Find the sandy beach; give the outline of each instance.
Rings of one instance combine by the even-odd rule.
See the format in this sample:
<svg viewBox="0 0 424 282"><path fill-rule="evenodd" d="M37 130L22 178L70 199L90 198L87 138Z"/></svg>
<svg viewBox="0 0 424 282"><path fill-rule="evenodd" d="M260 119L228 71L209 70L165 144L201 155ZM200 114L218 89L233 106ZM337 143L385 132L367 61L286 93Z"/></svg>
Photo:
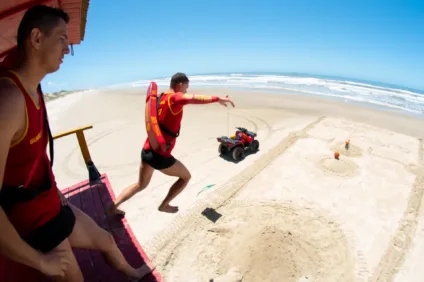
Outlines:
<svg viewBox="0 0 424 282"><path fill-rule="evenodd" d="M180 206L179 214L164 214L156 209L175 180L156 171L149 187L121 206L135 235L166 281L208 281L224 274L218 281L268 281L307 282L393 281L420 282L424 274L420 263L424 258L424 219L421 205L424 189L424 119L388 111L293 93L276 94L219 89L194 89L195 93L232 96L237 108L226 108L219 105L189 105L185 109L181 133L173 154L191 170L192 178L188 186L173 203ZM92 159L101 173L107 173L116 195L137 180L141 148L146 136L144 122L145 88L94 90L65 96L47 103L53 134L87 125L93 125L93 129L85 132ZM55 162L54 169L59 186L64 188L86 179L88 175L75 136L69 136L55 141ZM237 125L258 133L260 151L235 164L219 156L216 137L233 133ZM201 213L207 208L213 209L221 216L214 221ZM340 152L340 159L334 159L334 151ZM346 139L350 139L350 147L345 149Z"/></svg>

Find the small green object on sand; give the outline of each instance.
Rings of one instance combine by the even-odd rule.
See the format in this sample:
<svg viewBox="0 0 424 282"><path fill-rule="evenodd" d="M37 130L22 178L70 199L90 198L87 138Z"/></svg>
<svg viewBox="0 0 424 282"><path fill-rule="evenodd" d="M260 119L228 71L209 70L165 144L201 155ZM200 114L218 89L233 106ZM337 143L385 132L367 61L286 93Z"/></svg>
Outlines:
<svg viewBox="0 0 424 282"><path fill-rule="evenodd" d="M212 184L208 185L201 189L197 195L198 195L202 192L214 186L216 184Z"/></svg>

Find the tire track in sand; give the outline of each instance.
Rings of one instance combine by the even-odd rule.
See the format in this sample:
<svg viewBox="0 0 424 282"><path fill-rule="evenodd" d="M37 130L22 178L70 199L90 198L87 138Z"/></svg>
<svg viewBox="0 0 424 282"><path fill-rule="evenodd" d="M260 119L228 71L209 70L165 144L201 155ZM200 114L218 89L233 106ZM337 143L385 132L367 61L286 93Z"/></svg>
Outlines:
<svg viewBox="0 0 424 282"><path fill-rule="evenodd" d="M200 199L194 203L192 208L178 214L169 226L163 230L156 238L149 242L144 247L146 252L152 260L154 260L156 265L164 265L168 259L166 252L162 252L164 247L169 247L167 245L178 237L178 232L188 225L193 223L197 217L201 217L201 211L207 207L216 209L226 204L242 188L252 179L269 165L273 161L300 139L307 137L307 132L321 122L325 117L321 116L300 130L289 133L287 137L283 138L279 143L235 176L215 189L214 193L210 193L204 198Z"/></svg>
<svg viewBox="0 0 424 282"><path fill-rule="evenodd" d="M403 264L405 260L406 255L411 247L418 223L418 218L424 193L424 175L423 170L418 170L415 172L416 178L410 193L406 209L402 218L400 219L398 227L393 236L389 244L385 253L380 260L370 281L375 282L379 281L384 282L389 281L393 281ZM418 157L420 166L424 166L424 143L421 138L418 151Z"/></svg>
<svg viewBox="0 0 424 282"><path fill-rule="evenodd" d="M86 177L86 172L82 173L75 172L73 165L75 165L74 157L77 154L81 154L79 146L77 142L73 149L65 156L64 160L60 163L60 167L67 176L79 181L82 177ZM134 123L132 122L127 122L105 130L105 131L100 132L89 138L88 139L86 135L86 140L88 148L89 148L97 142L111 134L121 130L127 129L129 127ZM85 163L83 158L81 155L77 157L76 162L80 167L85 167ZM111 168L107 166L108 165L104 166L96 164L97 168L101 171ZM95 157L91 154L92 158L95 159Z"/></svg>

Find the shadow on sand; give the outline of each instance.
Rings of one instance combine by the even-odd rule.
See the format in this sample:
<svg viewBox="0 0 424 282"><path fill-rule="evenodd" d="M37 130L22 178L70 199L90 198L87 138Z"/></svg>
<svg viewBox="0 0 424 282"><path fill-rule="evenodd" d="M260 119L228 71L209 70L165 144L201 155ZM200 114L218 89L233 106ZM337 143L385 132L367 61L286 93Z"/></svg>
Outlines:
<svg viewBox="0 0 424 282"><path fill-rule="evenodd" d="M218 213L215 209L211 208L204 208L206 209L202 211L202 215L203 215L208 219L214 223L216 223L217 220L222 217L222 214Z"/></svg>
<svg viewBox="0 0 424 282"><path fill-rule="evenodd" d="M248 157L257 153L261 150L259 149L255 152L253 152L249 150L245 150L245 157L237 161L236 161L232 158L231 153L223 154L218 155L223 159L223 160L237 164L238 163L243 161Z"/></svg>

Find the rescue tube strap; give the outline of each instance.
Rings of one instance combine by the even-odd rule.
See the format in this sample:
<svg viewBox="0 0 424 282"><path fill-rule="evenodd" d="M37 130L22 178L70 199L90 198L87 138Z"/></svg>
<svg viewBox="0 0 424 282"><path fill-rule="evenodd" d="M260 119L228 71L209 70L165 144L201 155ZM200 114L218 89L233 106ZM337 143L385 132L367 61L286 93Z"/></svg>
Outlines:
<svg viewBox="0 0 424 282"><path fill-rule="evenodd" d="M44 121L48 132L49 144L50 161L50 165L51 167L53 166L54 158L54 144L53 138L49 124L46 106L45 103L42 90L41 87L41 85L39 83L38 89L41 95L41 101L43 105L44 109Z"/></svg>
<svg viewBox="0 0 424 282"><path fill-rule="evenodd" d="M173 132L167 128L162 124L161 124L158 119L158 123L161 130L165 133L171 136L172 137L177 138L179 135L179 131L176 133ZM160 102L162 97L164 94L165 93L161 93L157 98L157 111L159 111L160 106Z"/></svg>
<svg viewBox="0 0 424 282"><path fill-rule="evenodd" d="M52 184L49 178L49 181L41 187L33 188L24 187L23 185L19 186L20 187L3 186L0 192L0 204L6 213L16 204L19 203L30 201L36 198L40 194L52 188Z"/></svg>

